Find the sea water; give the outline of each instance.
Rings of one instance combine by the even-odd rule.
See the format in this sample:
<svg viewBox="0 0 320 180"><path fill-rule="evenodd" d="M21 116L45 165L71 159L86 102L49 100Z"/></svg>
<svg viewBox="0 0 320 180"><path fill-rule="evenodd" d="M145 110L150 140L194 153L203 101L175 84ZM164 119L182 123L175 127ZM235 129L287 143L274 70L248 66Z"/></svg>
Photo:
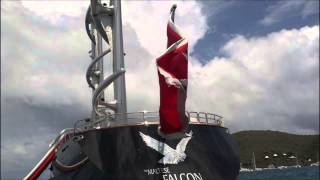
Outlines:
<svg viewBox="0 0 320 180"><path fill-rule="evenodd" d="M240 172L240 174L237 179L238 180L319 180L319 166L308 166L310 167L293 168L279 169L265 170L250 172Z"/></svg>

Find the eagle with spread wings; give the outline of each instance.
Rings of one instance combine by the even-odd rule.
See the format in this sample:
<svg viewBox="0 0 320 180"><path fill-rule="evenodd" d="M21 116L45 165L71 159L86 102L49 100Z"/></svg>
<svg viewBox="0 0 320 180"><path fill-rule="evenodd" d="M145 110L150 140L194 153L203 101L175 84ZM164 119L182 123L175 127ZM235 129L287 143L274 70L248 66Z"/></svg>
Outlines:
<svg viewBox="0 0 320 180"><path fill-rule="evenodd" d="M186 157L185 150L188 143L192 137L193 132L192 131L188 134L187 135L186 133L187 137L181 139L179 143L177 144L176 149L174 149L169 146L168 145L140 132L139 133L143 140L146 144L149 147L164 155L164 157L158 161L159 163L164 164L177 164L180 162L184 161Z"/></svg>

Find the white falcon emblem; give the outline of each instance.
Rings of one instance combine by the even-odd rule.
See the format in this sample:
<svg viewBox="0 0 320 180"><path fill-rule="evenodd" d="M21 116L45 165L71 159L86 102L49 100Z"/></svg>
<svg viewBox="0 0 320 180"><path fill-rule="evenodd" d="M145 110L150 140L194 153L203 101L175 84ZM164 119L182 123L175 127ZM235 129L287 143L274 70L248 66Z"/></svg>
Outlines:
<svg viewBox="0 0 320 180"><path fill-rule="evenodd" d="M185 150L188 143L192 137L193 132L191 131L188 135L187 133L187 137L181 139L181 140L176 147L176 149L174 149L169 146L168 145L153 138L140 132L139 133L146 145L160 153L164 155L164 157L158 161L158 163L165 164L177 164L180 162L184 161L186 157Z"/></svg>

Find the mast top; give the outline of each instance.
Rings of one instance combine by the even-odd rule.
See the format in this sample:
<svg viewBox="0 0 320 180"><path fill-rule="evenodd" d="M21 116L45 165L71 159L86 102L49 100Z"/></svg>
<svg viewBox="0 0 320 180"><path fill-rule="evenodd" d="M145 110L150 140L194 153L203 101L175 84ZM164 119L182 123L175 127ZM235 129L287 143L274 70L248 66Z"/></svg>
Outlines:
<svg viewBox="0 0 320 180"><path fill-rule="evenodd" d="M175 11L177 7L177 5L175 4L173 4L170 10L171 16L172 23L173 21L174 23Z"/></svg>
<svg viewBox="0 0 320 180"><path fill-rule="evenodd" d="M87 70L86 78L89 85L92 89L93 93L92 106L93 107L92 116L93 121L97 120L102 116L106 115L113 111L113 113L127 113L126 97L125 78L124 74L125 70L124 65L123 39L122 30L121 7L121 1L116 0L116 1L109 0L109 2L101 4L101 0L90 0L90 5L88 9L85 22L87 33L92 42L91 55L92 60ZM111 75L105 78L104 74L103 57L108 54L112 54L111 59L113 65ZM111 101L107 101L104 93L108 86L113 83L114 94ZM118 118L125 121L126 117Z"/></svg>

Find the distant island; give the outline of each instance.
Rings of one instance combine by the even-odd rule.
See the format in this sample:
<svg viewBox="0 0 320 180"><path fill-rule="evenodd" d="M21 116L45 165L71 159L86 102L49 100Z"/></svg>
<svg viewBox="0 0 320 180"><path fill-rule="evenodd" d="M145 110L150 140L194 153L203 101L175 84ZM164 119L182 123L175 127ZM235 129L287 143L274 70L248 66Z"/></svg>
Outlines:
<svg viewBox="0 0 320 180"><path fill-rule="evenodd" d="M254 156L256 167L261 168L287 166L294 166L298 165L303 166L307 166L311 164L319 161L319 135L297 135L274 131L243 131L232 134L239 146L240 155L240 159L242 168L253 168L253 158Z"/></svg>

